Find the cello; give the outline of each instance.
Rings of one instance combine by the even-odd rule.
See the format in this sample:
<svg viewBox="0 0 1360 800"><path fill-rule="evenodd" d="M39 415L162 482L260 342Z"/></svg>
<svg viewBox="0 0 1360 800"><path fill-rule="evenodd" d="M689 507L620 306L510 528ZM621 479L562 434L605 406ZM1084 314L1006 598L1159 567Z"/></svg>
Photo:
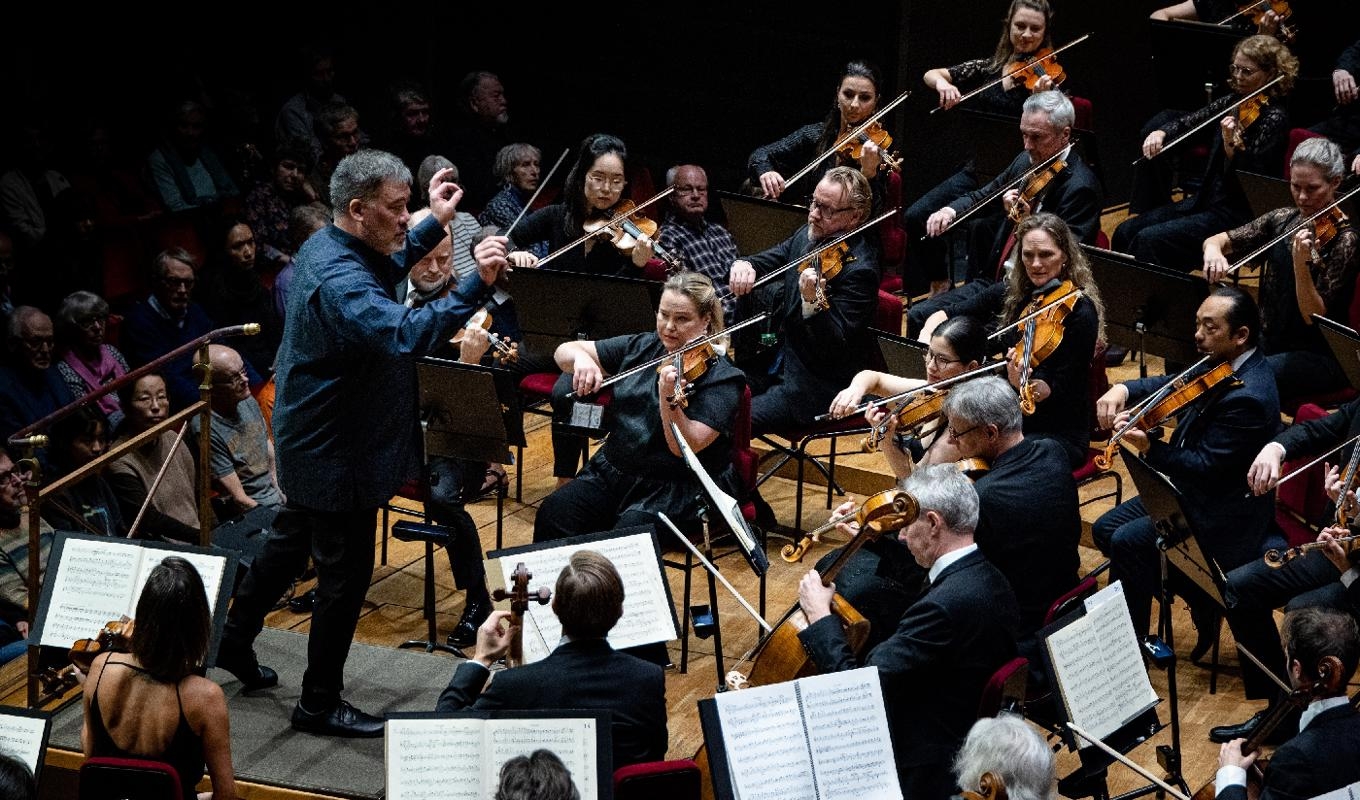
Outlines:
<svg viewBox="0 0 1360 800"><path fill-rule="evenodd" d="M547 587L542 586L530 593L528 586L533 577L523 562L518 562L512 574L512 585L509 590L498 588L492 592L493 599L497 601L511 600L509 623L513 633L506 657L506 664L509 669L523 664L522 632L524 615L531 601L543 605L551 601L552 593Z"/></svg>

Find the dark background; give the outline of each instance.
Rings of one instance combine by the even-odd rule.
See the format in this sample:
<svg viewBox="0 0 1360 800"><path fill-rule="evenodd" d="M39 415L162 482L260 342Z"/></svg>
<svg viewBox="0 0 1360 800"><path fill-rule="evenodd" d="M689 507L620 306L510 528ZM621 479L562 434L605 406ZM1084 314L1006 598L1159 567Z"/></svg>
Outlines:
<svg viewBox="0 0 1360 800"><path fill-rule="evenodd" d="M1008 3L1004 0L946 2L821 5L819 13L786 3L704 3L640 5L559 4L549 9L451 3L434 6L363 5L352 11L312 3L195 8L193 21L167 11L138 23L118 11L85 15L69 8L29 9L29 23L9 27L9 45L0 57L11 111L36 108L53 121L56 134L90 113L119 120L128 152L148 150L171 102L205 93L215 103L213 125L219 127L253 106L267 135L280 102L297 89L296 53L301 42L321 38L337 51L337 89L361 110L361 125L371 133L381 121L383 90L397 78L413 78L431 89L436 117L450 110L458 81L470 69L498 72L505 84L513 123L525 139L542 147L545 172L563 148L598 130L618 134L629 144L634 160L650 166L659 186L668 165L691 160L708 166L714 188L736 189L750 150L827 114L841 66L852 57L867 57L885 74L884 103L908 87L914 94L885 120L903 161L907 203L949 173L977 146L971 125L960 112L928 114L937 99L920 81L925 70L992 54ZM1069 91L1093 101L1097 148L1111 206L1124 200L1143 122L1164 105L1157 82L1190 87L1190 98L1202 98L1205 63L1221 85L1228 57L1209 46L1188 47L1175 58L1155 59L1147 14L1162 2L1066 1L1052 23L1055 46L1092 31L1092 38L1062 55ZM1337 53L1360 33L1358 2L1297 0L1295 14L1302 32L1294 46L1306 76L1290 100L1296 124L1310 124L1330 109L1330 72ZM1016 132L1001 159L1008 160L1021 146Z"/></svg>

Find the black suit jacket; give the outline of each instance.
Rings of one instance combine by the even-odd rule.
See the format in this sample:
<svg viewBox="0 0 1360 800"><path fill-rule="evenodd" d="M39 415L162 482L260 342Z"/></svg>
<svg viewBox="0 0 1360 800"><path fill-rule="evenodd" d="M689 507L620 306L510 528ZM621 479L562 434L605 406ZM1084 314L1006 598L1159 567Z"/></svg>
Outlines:
<svg viewBox="0 0 1360 800"><path fill-rule="evenodd" d="M893 635L870 651L862 663L879 668L898 768L906 797L917 796L908 787L944 787L945 794L953 783L949 764L976 718L983 686L998 668L1015 656L1019 614L1016 599L1006 579L976 550L945 568L922 597L906 611ZM819 668L827 672L854 668L860 665L847 643L839 620L833 615L811 625L798 636Z"/></svg>
<svg viewBox="0 0 1360 800"><path fill-rule="evenodd" d="M1274 494L1248 498L1247 472L1258 451L1280 430L1279 399L1273 372L1259 349L1228 379L1216 385L1181 414L1169 443L1154 439L1146 458L1149 464L1169 477L1185 498L1185 511L1205 550L1226 572L1262 554L1274 515ZM1127 382L1130 407L1171 379L1161 375Z"/></svg>
<svg viewBox="0 0 1360 800"><path fill-rule="evenodd" d="M1323 711L1299 734L1277 749L1265 769L1263 790L1259 800L1306 800L1360 781L1360 712L1348 704ZM1246 800L1246 787L1234 786L1226 788L1217 795L1218 800Z"/></svg>
<svg viewBox="0 0 1360 800"><path fill-rule="evenodd" d="M614 650L605 639L564 642L542 661L498 672L486 686L487 671L474 661L461 663L437 702L436 711L513 709L517 710L558 709L606 710L612 712L613 767L664 759L668 743L664 677L662 667Z"/></svg>

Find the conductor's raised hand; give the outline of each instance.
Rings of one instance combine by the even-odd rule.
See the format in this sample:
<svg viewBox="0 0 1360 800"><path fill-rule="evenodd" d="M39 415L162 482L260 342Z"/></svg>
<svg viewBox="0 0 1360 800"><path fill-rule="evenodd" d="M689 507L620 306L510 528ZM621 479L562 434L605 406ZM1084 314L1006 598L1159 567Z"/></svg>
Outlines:
<svg viewBox="0 0 1360 800"><path fill-rule="evenodd" d="M461 187L450 180L453 173L452 168L445 168L436 172L431 178L428 188L431 213L443 226L447 226L455 216L457 205L462 198L464 193Z"/></svg>
<svg viewBox="0 0 1360 800"><path fill-rule="evenodd" d="M508 259L508 240L506 236L485 236L473 249L473 255L476 262L480 278L487 286L494 285L497 281L508 268L510 263Z"/></svg>

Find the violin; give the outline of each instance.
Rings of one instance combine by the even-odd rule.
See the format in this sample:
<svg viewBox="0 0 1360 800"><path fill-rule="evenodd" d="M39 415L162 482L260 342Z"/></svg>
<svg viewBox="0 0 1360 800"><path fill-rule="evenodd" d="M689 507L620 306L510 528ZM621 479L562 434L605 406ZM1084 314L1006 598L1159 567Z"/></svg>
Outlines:
<svg viewBox="0 0 1360 800"><path fill-rule="evenodd" d="M1007 800L1007 792L1002 779L991 771L983 773L979 779L978 791L962 790L959 796L965 800Z"/></svg>
<svg viewBox="0 0 1360 800"><path fill-rule="evenodd" d="M477 327L483 330L489 330L494 322L488 306L483 306L469 318L468 322L449 340L450 344L456 347L460 347L465 337L465 331ZM518 358L517 344L497 334L492 333L489 338L492 346L492 356L497 363L503 366L508 362L517 362Z"/></svg>
<svg viewBox="0 0 1360 800"><path fill-rule="evenodd" d="M1113 433L1103 452L1095 456L1094 463L1100 470L1108 470L1113 462L1113 457L1119 441L1129 431L1135 428L1148 431L1159 426L1219 384L1232 377L1233 371L1231 361L1223 361L1212 369L1191 380L1186 380L1188 375L1206 362L1210 357L1206 356L1179 375L1136 407L1123 427Z"/></svg>
<svg viewBox="0 0 1360 800"><path fill-rule="evenodd" d="M972 481L975 482L986 472L990 470L990 464L985 459L978 457L959 459L954 465L957 469Z"/></svg>
<svg viewBox="0 0 1360 800"><path fill-rule="evenodd" d="M805 535L798 543L785 545L781 550L781 558L790 563L800 562L806 553L822 534L834 529L838 524L852 521L862 528L868 525L878 526L880 533L899 530L909 524L915 518L914 511L910 518L906 518L905 513L909 509L898 502L902 493L897 490L887 490L871 496L858 508L843 515L833 517L826 523Z"/></svg>
<svg viewBox="0 0 1360 800"><path fill-rule="evenodd" d="M1035 199L1041 195L1055 177L1066 168L1067 163L1060 153L1060 157L1052 161L1044 168L1029 178L1016 201L1007 212L1008 219L1015 223L1021 222L1033 207Z"/></svg>
<svg viewBox="0 0 1360 800"><path fill-rule="evenodd" d="M1312 551L1322 549L1328 542L1316 541L1294 546L1282 550L1272 548L1268 550L1263 559L1266 565L1272 569L1277 569L1298 557ZM1352 534L1335 538L1331 540L1340 544L1346 552L1350 552L1360 538L1360 534ZM1338 511L1339 516L1344 512Z"/></svg>
<svg viewBox="0 0 1360 800"><path fill-rule="evenodd" d="M1061 343L1064 335L1064 319L1075 307L1080 295L1070 280L1062 282L1048 293L1035 298L1022 316L1031 316L1023 325L1022 346L1015 349L1012 359L1020 371L1020 405L1023 413L1027 415L1033 414L1037 407L1032 380L1032 370L1053 353Z"/></svg>
<svg viewBox="0 0 1360 800"><path fill-rule="evenodd" d="M818 309L824 311L830 309L830 303L823 290L821 280L829 281L838 276L846 264L854 262L857 258L849 254L849 244L842 241L835 245L821 252L818 256L810 257L803 262L802 269L815 268L819 276L814 303Z"/></svg>
<svg viewBox="0 0 1360 800"><path fill-rule="evenodd" d="M895 153L888 152L894 139L878 121L874 121L858 133L845 139L836 152L858 163L862 157L864 144L871 141L880 149L880 170L886 168L894 172L900 172L901 158Z"/></svg>
<svg viewBox="0 0 1360 800"><path fill-rule="evenodd" d="M703 341L696 346L687 350L682 348L677 351L669 361L658 366L656 371L660 372L668 364L674 366L677 372L674 394L667 400L672 408L685 408L689 398L695 390L694 384L718 359L718 355L711 341Z"/></svg>
<svg viewBox="0 0 1360 800"><path fill-rule="evenodd" d="M56 695L76 686L79 680L77 670L83 675L89 672L96 657L105 652L130 652L134 621L124 616L121 620L109 621L94 638L81 639L74 642L68 653L69 666L59 669L49 667L37 676L48 695Z"/></svg>
<svg viewBox="0 0 1360 800"><path fill-rule="evenodd" d="M1232 133L1232 144L1235 149L1241 149L1244 145L1244 131L1252 125L1260 116L1264 107L1269 104L1269 97L1262 91L1250 97L1240 104L1236 111L1237 126Z"/></svg>
<svg viewBox="0 0 1360 800"><path fill-rule="evenodd" d="M1054 57L1056 51L1051 48L1042 48L1027 57L1013 59L1012 64L1016 65L1007 71L1006 76L1022 84L1033 93L1042 79L1048 77L1052 79L1053 88L1057 88L1067 77L1065 71Z"/></svg>
<svg viewBox="0 0 1360 800"><path fill-rule="evenodd" d="M914 397L909 397L903 400L870 429L862 442L863 452L869 453L876 452L886 435L890 422L896 418L898 431L910 431L919 438L923 426L940 418L947 393L947 389L929 391Z"/></svg>
<svg viewBox="0 0 1360 800"><path fill-rule="evenodd" d="M511 601L509 624L514 632L506 658L507 667L514 667L523 664L522 635L523 617L531 601L543 605L551 601L552 591L546 587L540 587L531 593L528 588L532 575L523 562L518 562L512 574L512 588L508 591L499 587L491 593L495 601L503 601L507 599Z"/></svg>
<svg viewBox="0 0 1360 800"><path fill-rule="evenodd" d="M606 236L622 253L631 254L639 239L645 237L652 241L653 253L667 263L668 274L683 270L683 266L679 259L660 246L655 240L659 226L657 222L643 215L638 211L638 207L632 200L624 199L609 212L614 215L609 219L597 219L586 222L583 227L585 233Z"/></svg>
<svg viewBox="0 0 1360 800"><path fill-rule="evenodd" d="M1314 221L1313 226L1314 234L1311 249L1311 260L1314 265L1322 265L1322 251L1326 249L1335 238L1340 230L1351 225L1348 218L1339 206L1335 206Z"/></svg>
<svg viewBox="0 0 1360 800"><path fill-rule="evenodd" d="M1253 25L1260 29L1263 23L1266 14L1273 11L1278 19L1279 25L1275 35L1282 43L1290 44L1297 34L1297 27L1286 24L1286 21L1292 17L1292 8L1287 0L1254 0L1254 2L1243 3L1239 5L1238 11L1218 24L1224 24L1239 16L1247 16Z"/></svg>

